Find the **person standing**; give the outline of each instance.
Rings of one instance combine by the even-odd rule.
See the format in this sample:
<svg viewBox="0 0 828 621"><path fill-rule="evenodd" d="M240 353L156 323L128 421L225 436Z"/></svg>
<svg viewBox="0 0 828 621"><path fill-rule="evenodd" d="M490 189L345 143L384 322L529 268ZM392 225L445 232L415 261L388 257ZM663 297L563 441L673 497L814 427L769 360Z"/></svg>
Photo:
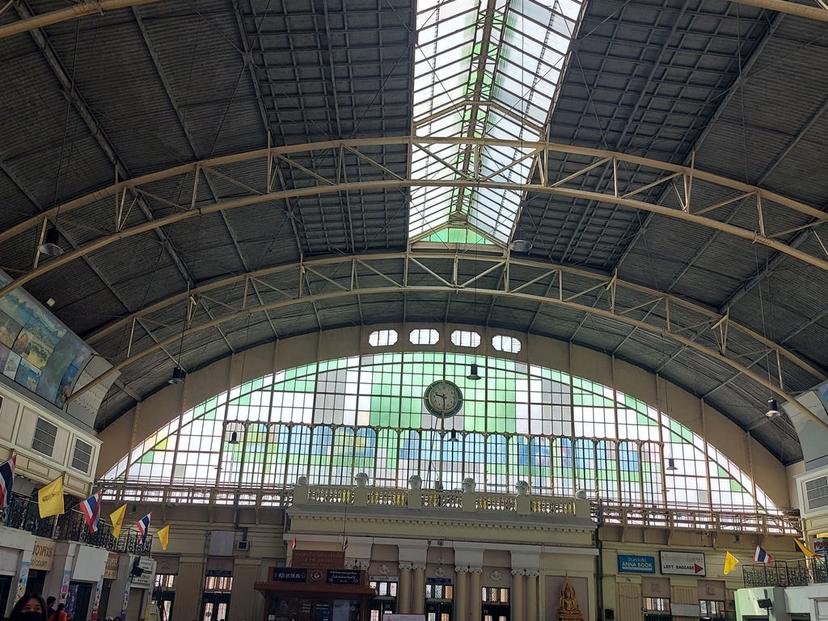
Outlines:
<svg viewBox="0 0 828 621"><path fill-rule="evenodd" d="M67 614L65 611L65 603L59 603L54 613L49 617L47 621L67 621Z"/></svg>
<svg viewBox="0 0 828 621"><path fill-rule="evenodd" d="M46 600L47 609L46 610L47 619L50 619L56 611L55 609L56 599L54 596L48 596Z"/></svg>

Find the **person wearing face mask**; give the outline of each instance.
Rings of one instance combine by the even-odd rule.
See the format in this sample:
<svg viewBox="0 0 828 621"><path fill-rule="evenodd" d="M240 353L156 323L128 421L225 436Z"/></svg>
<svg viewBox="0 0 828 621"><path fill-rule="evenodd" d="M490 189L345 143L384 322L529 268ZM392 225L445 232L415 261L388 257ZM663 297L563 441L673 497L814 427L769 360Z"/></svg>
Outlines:
<svg viewBox="0 0 828 621"><path fill-rule="evenodd" d="M46 604L42 597L38 594L28 594L19 600L15 605L9 617L9 621L47 621L46 609L47 610Z"/></svg>

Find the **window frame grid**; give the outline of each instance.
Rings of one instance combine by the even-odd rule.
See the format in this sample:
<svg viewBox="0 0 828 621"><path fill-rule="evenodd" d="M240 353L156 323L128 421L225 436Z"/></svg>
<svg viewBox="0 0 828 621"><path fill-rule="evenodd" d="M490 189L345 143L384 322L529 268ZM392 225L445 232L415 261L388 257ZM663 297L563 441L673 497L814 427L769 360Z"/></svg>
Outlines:
<svg viewBox="0 0 828 621"><path fill-rule="evenodd" d="M470 419L462 414L446 424L446 434L451 430L460 434L459 463L446 438L441 438L442 453L430 461L444 464L438 477L459 487L463 479L473 476L482 492L512 492L516 481L530 481L535 493L565 495L576 492L584 481L594 480L598 491L598 460L590 470L592 479L579 476L577 442L591 440L596 451L601 441L614 452L615 480L607 471L602 495L620 503L639 495L642 504L657 496L660 506L714 509L712 478L736 481L745 489L743 502L719 509L759 512L758 493L764 494L748 472L742 470L720 450L662 411L609 387L564 373L513 359L459 352L379 352L307 364L252 380L217 395L174 418L139 444L113 468L119 480L140 482L161 478L171 485L187 477L175 472L181 455L185 469L216 468L216 474L198 478L198 484L228 485L243 488L258 486L290 487L299 476L312 476L323 485L334 481L334 454L319 454L319 463L293 450L304 443L311 447L324 428L330 431L332 450L336 429L349 428L350 448L339 457L337 484L351 485L356 471L365 471L375 485L380 448L386 448L385 462L393 455L394 466L383 477L381 486L403 487L413 473L424 474L425 436L440 433L436 419L420 413L420 425L394 427L392 447L380 447L379 438L391 428L377 424L330 425L313 422L319 395L349 394L351 379L344 379L345 394L337 377L320 380L321 374L333 371L356 375L356 395L373 396L388 377L388 389L399 394L398 412L402 412L402 399L419 400L415 393L428 378L447 377L460 380L469 391L473 389L459 375L470 361L478 361L486 372L469 401L481 410ZM691 475L707 484L707 506L670 497L664 455L675 446L704 455L705 472ZM530 431L534 422L554 424L570 425L571 434L539 434L475 429L473 419L482 413L485 421L504 415L516 422L523 416ZM602 419L613 416L614 438L577 436L578 419L597 406L607 410ZM265 428L260 471L252 480L245 470L249 424ZM636 426L658 429L659 441L652 440L652 429L643 434L621 433L620 408L650 422ZM238 461L228 459L226 428L230 423L243 426L243 444ZM622 480L622 448L635 454L638 482ZM307 387L294 394L306 395L292 405L274 405L276 393L289 394L289 381ZM256 408L256 420L227 420L231 404L238 415L243 407ZM550 454L536 464L534 446L540 441ZM305 412L310 408L311 422L297 422L294 410ZM512 445L523 442L529 457L523 461ZM369 440L358 457L357 438L364 434ZM289 456L282 462L269 462L271 456L286 451ZM222 429L217 447L209 434L209 429ZM525 409L502 410L503 404L522 403ZM416 437L415 455L402 447ZM710 475L714 462L728 477ZM580 393L583 405L576 404L575 391ZM161 458L157 461L143 459L150 454ZM425 479L429 481L438 475L432 470ZM612 397L612 407L599 403ZM632 424L626 414L623 427ZM407 386L411 395L403 398ZM663 393L659 383L659 402Z"/></svg>

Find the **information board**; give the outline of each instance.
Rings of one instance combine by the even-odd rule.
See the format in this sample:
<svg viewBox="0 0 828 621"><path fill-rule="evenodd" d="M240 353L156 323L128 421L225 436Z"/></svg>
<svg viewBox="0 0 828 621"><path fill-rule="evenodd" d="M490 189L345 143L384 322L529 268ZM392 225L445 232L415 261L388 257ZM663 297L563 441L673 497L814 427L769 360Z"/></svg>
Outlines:
<svg viewBox="0 0 828 621"><path fill-rule="evenodd" d="M291 566L305 568L329 568L340 569L344 568L344 562L345 556L344 551L329 551L311 550L293 549L291 557Z"/></svg>
<svg viewBox="0 0 828 621"><path fill-rule="evenodd" d="M656 571L656 564L655 557L649 556L622 554L618 554L617 559L618 573L639 573L654 574Z"/></svg>
<svg viewBox="0 0 828 621"><path fill-rule="evenodd" d="M302 583L307 581L307 570L303 568L282 568L278 567L273 569L272 574L272 580L278 582L293 582Z"/></svg>
<svg viewBox="0 0 828 621"><path fill-rule="evenodd" d="M327 570L327 582L330 584L360 584L361 580L361 572L358 570Z"/></svg>
<svg viewBox="0 0 828 621"><path fill-rule="evenodd" d="M698 552L684 552L660 551L660 568L662 574L687 575L706 576L706 566L704 553Z"/></svg>

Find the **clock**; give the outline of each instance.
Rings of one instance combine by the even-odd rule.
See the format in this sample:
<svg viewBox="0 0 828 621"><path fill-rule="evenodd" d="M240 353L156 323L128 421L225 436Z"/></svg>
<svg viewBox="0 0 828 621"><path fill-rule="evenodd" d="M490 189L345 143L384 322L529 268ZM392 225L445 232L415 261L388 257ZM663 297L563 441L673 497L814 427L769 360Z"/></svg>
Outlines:
<svg viewBox="0 0 828 621"><path fill-rule="evenodd" d="M458 413L462 406L463 402L463 397L460 389L457 385L450 381L442 379L434 382L428 386L424 394L424 403L426 408L432 415L443 418L447 418L453 416Z"/></svg>

